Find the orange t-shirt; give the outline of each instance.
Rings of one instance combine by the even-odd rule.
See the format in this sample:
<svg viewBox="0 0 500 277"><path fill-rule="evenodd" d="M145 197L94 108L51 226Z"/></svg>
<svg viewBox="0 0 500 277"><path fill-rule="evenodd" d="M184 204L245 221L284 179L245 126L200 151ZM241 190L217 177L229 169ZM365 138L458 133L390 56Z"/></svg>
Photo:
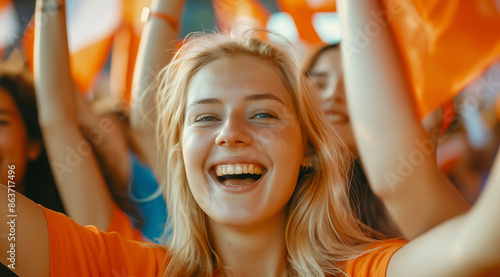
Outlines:
<svg viewBox="0 0 500 277"><path fill-rule="evenodd" d="M113 205L113 210L111 220L106 232L119 232L124 239L128 239L140 241L146 241L143 237L141 232L134 228L131 223L129 218L121 211L117 205Z"/></svg>
<svg viewBox="0 0 500 277"><path fill-rule="evenodd" d="M128 276L156 276L163 271L162 267L165 257L165 250L154 244L125 239L117 232L106 233L101 231L96 226L81 226L66 216L42 207L44 211L48 225L50 249L50 262L51 276L101 276L105 277Z"/></svg>
<svg viewBox="0 0 500 277"><path fill-rule="evenodd" d="M71 219L62 214L47 209L42 207L48 223L50 246L50 260L51 276L107 276L111 277L120 276L162 276L165 269L165 249L153 244L124 239L121 235L115 232L109 233L102 232L92 225L84 227L77 224ZM389 240L371 244L366 250L373 250L349 262L345 272L350 276L368 276L372 277L385 276L388 263L391 257L406 242L401 240Z"/></svg>
<svg viewBox="0 0 500 277"><path fill-rule="evenodd" d="M359 257L348 262L345 272L350 276L357 277L385 277L389 261L393 254L407 243L407 241L400 239L391 239L372 243L363 251L368 251Z"/></svg>

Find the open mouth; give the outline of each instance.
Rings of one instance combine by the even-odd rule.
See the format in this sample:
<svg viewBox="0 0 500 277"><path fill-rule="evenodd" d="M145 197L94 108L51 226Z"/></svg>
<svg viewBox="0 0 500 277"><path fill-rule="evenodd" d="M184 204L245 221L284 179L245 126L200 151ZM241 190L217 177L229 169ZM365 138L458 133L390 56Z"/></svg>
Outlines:
<svg viewBox="0 0 500 277"><path fill-rule="evenodd" d="M264 167L254 164L232 164L230 165L218 165L213 168L212 169L215 179L221 184L227 186L241 186L250 185L258 181L267 171Z"/></svg>

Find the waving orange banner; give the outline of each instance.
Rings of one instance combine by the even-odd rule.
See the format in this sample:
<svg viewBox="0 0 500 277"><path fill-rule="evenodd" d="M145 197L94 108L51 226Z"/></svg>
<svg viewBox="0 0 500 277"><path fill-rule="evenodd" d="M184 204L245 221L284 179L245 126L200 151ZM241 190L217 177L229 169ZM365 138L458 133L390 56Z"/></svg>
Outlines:
<svg viewBox="0 0 500 277"><path fill-rule="evenodd" d="M374 21L361 31L364 40L369 42L370 36L377 35L377 28L390 24L400 51L418 106L419 115L423 116L450 100L474 79L478 77L486 68L500 56L500 22L499 1L491 0L443 1L437 0L380 0L386 11L379 14L373 13ZM300 38L312 45L319 44L321 40L315 31L312 21L314 14L318 12L330 12L336 10L335 1L319 0L276 0L281 10L290 14L295 22Z"/></svg>
<svg viewBox="0 0 500 277"><path fill-rule="evenodd" d="M500 57L500 11L494 0L449 1L429 0L414 0L410 1L396 0L381 0L386 10L385 14L375 15L380 23L389 22L398 45L402 59L405 64L407 75L414 91L419 113L422 117L452 98L487 69L490 64Z"/></svg>

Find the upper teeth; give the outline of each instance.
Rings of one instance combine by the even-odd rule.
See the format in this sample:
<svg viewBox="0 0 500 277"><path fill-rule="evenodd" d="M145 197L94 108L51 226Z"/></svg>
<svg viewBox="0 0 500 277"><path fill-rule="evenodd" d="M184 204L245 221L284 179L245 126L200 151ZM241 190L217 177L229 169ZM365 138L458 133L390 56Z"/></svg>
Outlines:
<svg viewBox="0 0 500 277"><path fill-rule="evenodd" d="M240 174L253 174L262 175L264 169L262 166L254 164L235 164L233 165L220 165L216 166L214 170L215 170L217 176L231 175Z"/></svg>
<svg viewBox="0 0 500 277"><path fill-rule="evenodd" d="M346 116L339 114L327 114L328 121L329 120L335 122L344 122L348 120Z"/></svg>

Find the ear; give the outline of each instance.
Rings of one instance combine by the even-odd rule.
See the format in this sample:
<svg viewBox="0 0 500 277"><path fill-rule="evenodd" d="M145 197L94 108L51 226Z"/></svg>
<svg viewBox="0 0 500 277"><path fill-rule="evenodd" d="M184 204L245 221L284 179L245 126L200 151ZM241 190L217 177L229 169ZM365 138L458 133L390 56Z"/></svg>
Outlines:
<svg viewBox="0 0 500 277"><path fill-rule="evenodd" d="M27 143L26 149L27 157L29 161L33 161L37 159L40 155L42 149L42 145L41 141L37 140L32 140Z"/></svg>
<svg viewBox="0 0 500 277"><path fill-rule="evenodd" d="M313 161L315 153L314 148L307 141L304 150L304 154L301 161L301 168L306 169L313 167Z"/></svg>

